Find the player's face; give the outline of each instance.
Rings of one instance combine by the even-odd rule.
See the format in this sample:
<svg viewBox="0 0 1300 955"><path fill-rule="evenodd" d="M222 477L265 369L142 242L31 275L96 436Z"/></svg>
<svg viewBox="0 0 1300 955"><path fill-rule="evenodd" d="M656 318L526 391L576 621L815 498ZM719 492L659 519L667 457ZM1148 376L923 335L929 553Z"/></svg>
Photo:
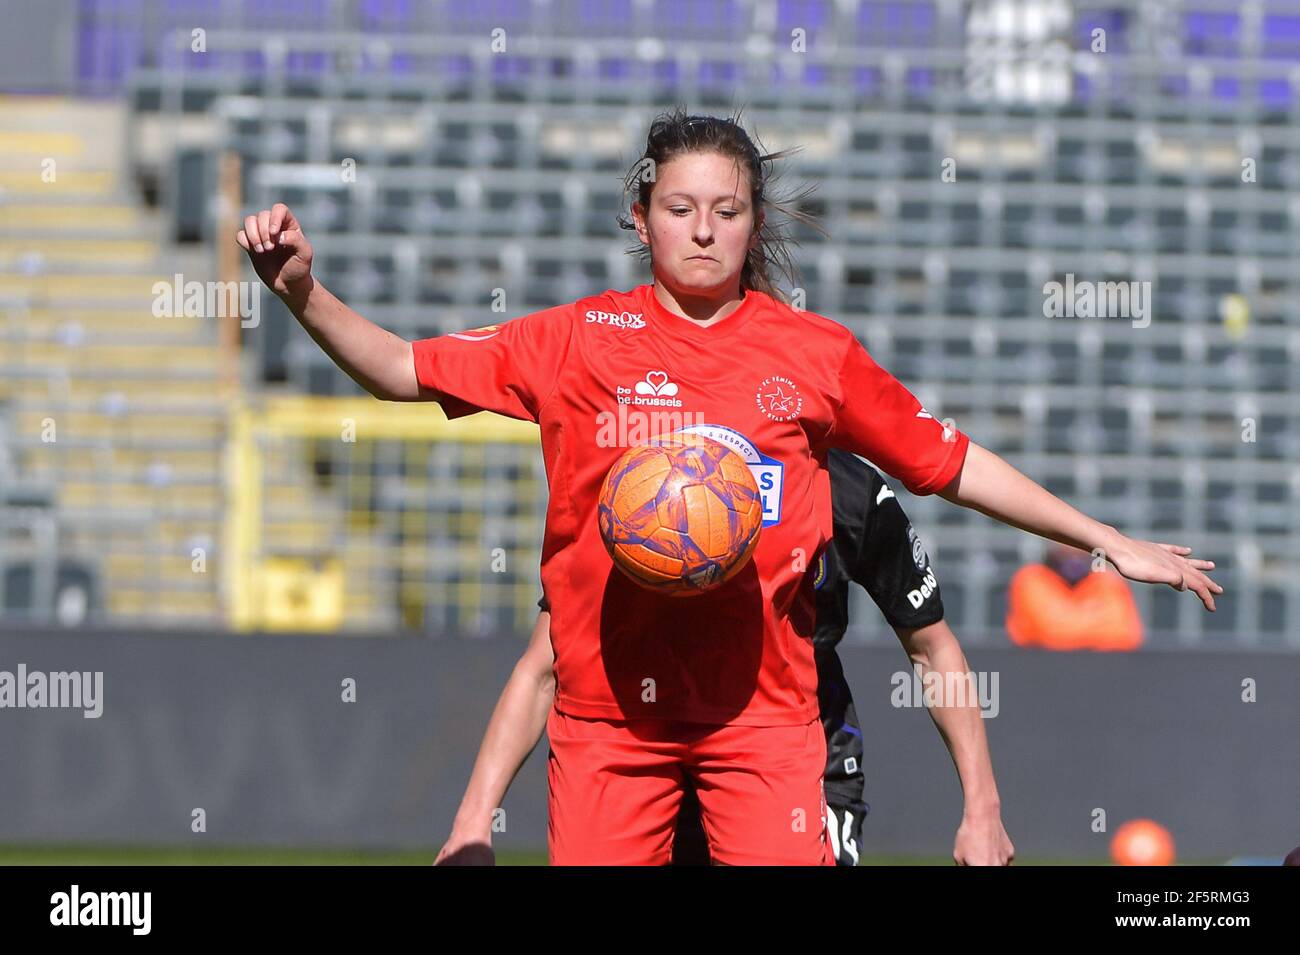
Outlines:
<svg viewBox="0 0 1300 955"><path fill-rule="evenodd" d="M637 202L632 211L640 239L650 247L654 276L676 293L692 296L721 297L738 293L740 275L748 253L758 242L748 174L739 163L716 152L682 154L657 169L648 211Z"/></svg>

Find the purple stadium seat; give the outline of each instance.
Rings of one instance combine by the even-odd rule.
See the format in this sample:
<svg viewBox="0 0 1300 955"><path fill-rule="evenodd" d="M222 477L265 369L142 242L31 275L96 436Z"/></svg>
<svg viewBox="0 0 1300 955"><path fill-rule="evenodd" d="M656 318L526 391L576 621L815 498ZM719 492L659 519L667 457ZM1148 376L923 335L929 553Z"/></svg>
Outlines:
<svg viewBox="0 0 1300 955"><path fill-rule="evenodd" d="M1239 14L1229 13L1196 11L1187 13L1183 19L1184 34L1183 39L1183 52L1190 56L1235 57L1239 55L1241 40L1241 18Z"/></svg>
<svg viewBox="0 0 1300 955"><path fill-rule="evenodd" d="M1261 42L1261 56L1266 59L1300 60L1300 15L1268 15L1264 16Z"/></svg>
<svg viewBox="0 0 1300 955"><path fill-rule="evenodd" d="M864 2L859 6L857 20L857 42L870 46L894 48L921 48L931 46L936 42L937 17L933 3L915 2Z"/></svg>

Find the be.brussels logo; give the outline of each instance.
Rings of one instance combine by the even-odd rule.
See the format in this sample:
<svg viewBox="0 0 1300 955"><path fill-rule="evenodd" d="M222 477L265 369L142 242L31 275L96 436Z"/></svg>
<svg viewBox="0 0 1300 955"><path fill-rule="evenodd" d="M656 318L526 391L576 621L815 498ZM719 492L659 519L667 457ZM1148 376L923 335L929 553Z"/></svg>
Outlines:
<svg viewBox="0 0 1300 955"><path fill-rule="evenodd" d="M662 370L651 370L640 380L636 381L632 387L616 386L616 397L619 404L682 407L683 402L677 397L680 390L679 385L671 380L667 372Z"/></svg>

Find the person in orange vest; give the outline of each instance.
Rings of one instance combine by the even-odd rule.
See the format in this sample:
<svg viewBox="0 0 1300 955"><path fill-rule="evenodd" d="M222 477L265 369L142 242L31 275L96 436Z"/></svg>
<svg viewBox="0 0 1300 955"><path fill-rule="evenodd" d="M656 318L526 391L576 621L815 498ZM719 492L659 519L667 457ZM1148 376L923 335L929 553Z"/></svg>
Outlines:
<svg viewBox="0 0 1300 955"><path fill-rule="evenodd" d="M1136 649L1143 641L1143 627L1134 599L1124 578L1109 568L1104 559L1095 560L1085 551L1059 544L1051 544L1044 563L1025 566L1014 575L1009 584L1007 628L1012 641L1019 646L1037 646L1054 650L1097 650L1120 651Z"/></svg>

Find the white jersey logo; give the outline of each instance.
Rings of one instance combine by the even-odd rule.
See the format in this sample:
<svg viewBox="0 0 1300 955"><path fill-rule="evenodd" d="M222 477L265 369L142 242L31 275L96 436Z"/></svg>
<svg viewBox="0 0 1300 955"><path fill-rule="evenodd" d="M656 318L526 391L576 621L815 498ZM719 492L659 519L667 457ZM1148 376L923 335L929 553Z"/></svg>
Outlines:
<svg viewBox="0 0 1300 955"><path fill-rule="evenodd" d="M680 387L675 383L670 381L667 372L660 370L647 372L643 380L636 382L634 389L636 394L646 396L673 397L677 395Z"/></svg>
<svg viewBox="0 0 1300 955"><path fill-rule="evenodd" d="M647 326L641 313L633 313L627 312L613 313L597 310L590 310L585 313L586 322L590 324L600 324L623 328L639 329Z"/></svg>
<svg viewBox="0 0 1300 955"><path fill-rule="evenodd" d="M755 401L760 411L773 420L780 422L790 421L798 417L802 411L803 400L793 380L779 375L772 375L761 381L755 395Z"/></svg>

